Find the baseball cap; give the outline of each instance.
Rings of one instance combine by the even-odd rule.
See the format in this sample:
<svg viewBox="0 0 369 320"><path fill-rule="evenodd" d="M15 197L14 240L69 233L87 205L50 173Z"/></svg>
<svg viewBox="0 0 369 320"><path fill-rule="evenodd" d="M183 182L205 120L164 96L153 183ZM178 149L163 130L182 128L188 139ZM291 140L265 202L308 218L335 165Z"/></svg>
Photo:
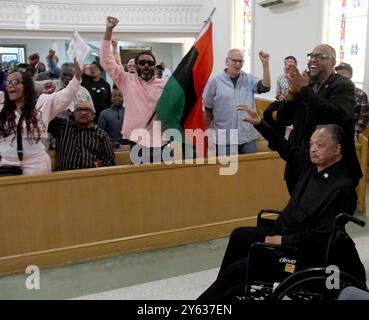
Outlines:
<svg viewBox="0 0 369 320"><path fill-rule="evenodd" d="M346 70L350 72L352 75L353 71L353 70L350 64L346 63L342 63L336 67L335 68L336 71L341 70Z"/></svg>

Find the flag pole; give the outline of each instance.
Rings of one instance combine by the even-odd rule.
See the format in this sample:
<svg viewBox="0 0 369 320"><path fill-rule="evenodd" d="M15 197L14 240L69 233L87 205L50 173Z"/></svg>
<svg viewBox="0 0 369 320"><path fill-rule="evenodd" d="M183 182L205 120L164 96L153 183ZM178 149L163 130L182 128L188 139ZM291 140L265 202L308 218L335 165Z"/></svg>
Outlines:
<svg viewBox="0 0 369 320"><path fill-rule="evenodd" d="M199 33L199 37L200 36L202 32L207 25L209 21L210 21L214 14L216 10L216 7L214 7L211 12L209 16L204 22L204 24L202 28Z"/></svg>
<svg viewBox="0 0 369 320"><path fill-rule="evenodd" d="M216 7L214 7L211 12L209 16L204 22L204 24L201 29L199 33L199 37L200 36L202 32L207 25L209 21L210 21L216 10ZM154 111L148 122L147 121L146 127L148 127L153 120L156 114L156 111Z"/></svg>

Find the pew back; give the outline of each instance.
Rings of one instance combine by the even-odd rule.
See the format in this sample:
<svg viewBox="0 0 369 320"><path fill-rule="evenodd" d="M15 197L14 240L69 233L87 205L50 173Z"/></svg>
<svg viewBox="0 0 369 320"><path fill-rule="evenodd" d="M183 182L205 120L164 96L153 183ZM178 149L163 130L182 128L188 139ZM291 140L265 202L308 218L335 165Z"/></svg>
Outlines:
<svg viewBox="0 0 369 320"><path fill-rule="evenodd" d="M219 176L221 164L199 165L175 165L167 166L163 164L115 167L61 172L55 172L48 175L9 177L0 179L0 199L2 206L0 217L0 274L19 272L24 272L27 265L34 264L41 267L68 264L132 252L172 246L226 236L236 227L242 225L255 225L256 214L260 208L267 207L282 209L288 200L288 196L283 179L284 162L275 153L268 152L259 154L239 156L237 175Z"/></svg>

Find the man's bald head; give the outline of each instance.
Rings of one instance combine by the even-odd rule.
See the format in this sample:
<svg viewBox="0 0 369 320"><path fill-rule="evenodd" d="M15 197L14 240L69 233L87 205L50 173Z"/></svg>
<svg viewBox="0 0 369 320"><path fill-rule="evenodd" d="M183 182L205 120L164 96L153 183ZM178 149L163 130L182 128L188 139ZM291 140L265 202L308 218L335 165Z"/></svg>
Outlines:
<svg viewBox="0 0 369 320"><path fill-rule="evenodd" d="M235 48L230 50L229 50L227 54L227 57L230 57L234 55L234 54L238 55L242 55L244 58L244 52L242 50Z"/></svg>
<svg viewBox="0 0 369 320"><path fill-rule="evenodd" d="M64 63L61 67L61 73L60 78L64 85L67 86L70 81L73 77L75 73L75 68L73 63Z"/></svg>

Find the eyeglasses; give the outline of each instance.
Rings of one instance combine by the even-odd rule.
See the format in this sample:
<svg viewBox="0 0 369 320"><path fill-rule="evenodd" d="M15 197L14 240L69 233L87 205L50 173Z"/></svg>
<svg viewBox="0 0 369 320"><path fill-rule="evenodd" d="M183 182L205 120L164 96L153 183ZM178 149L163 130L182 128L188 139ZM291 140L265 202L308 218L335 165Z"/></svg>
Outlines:
<svg viewBox="0 0 369 320"><path fill-rule="evenodd" d="M233 63L237 63L242 64L244 63L244 60L233 59L233 58L228 57L228 59L230 59Z"/></svg>
<svg viewBox="0 0 369 320"><path fill-rule="evenodd" d="M147 64L149 65L147 66L153 67L151 66L155 66L155 62L151 60L139 60L137 63L139 64L137 65L144 66Z"/></svg>
<svg viewBox="0 0 369 320"><path fill-rule="evenodd" d="M319 61L327 59L335 59L329 55L321 53L308 53L307 56L308 60L315 59Z"/></svg>
<svg viewBox="0 0 369 320"><path fill-rule="evenodd" d="M7 87L10 85L14 86L13 87L18 85L18 84L22 83L22 80L16 79L12 79L14 80L5 80L4 82L4 86Z"/></svg>
<svg viewBox="0 0 369 320"><path fill-rule="evenodd" d="M78 112L92 112L92 109L88 108L76 108L75 111Z"/></svg>

